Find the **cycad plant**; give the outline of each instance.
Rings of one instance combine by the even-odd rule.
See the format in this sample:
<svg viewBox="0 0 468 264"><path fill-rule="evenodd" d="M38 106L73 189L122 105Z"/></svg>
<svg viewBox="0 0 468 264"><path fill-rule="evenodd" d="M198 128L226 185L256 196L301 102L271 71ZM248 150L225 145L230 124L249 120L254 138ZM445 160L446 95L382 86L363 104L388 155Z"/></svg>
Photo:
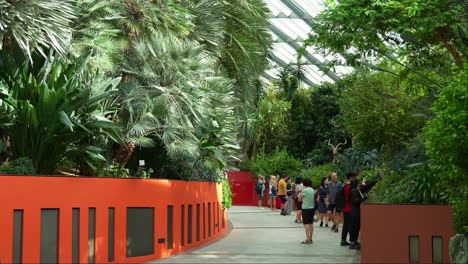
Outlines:
<svg viewBox="0 0 468 264"><path fill-rule="evenodd" d="M1 103L9 107L7 112L10 122L3 124L11 143L11 150L14 157L27 157L31 159L38 172L46 174L54 173L60 159L66 156L67 152L85 139L103 134L119 142L118 126L105 118L107 110L102 108L102 102L112 96L116 91L120 78L113 79L91 73L87 71L86 65L90 54L81 57L76 61L69 63L51 53L41 64L41 59L35 59L34 67L27 59L21 65L17 65L6 56L1 56L0 73ZM91 167L103 159L99 148L88 145L83 148L83 158Z"/></svg>

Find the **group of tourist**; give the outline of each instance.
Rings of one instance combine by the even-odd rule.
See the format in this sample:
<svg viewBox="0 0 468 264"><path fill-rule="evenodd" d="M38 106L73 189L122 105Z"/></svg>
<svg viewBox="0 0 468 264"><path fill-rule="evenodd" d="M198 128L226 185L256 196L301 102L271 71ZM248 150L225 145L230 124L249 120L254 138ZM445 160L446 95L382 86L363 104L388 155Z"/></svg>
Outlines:
<svg viewBox="0 0 468 264"><path fill-rule="evenodd" d="M285 175L270 176L268 184L269 189L268 204L272 211L276 211L276 197L279 197L281 202L281 215L290 215L292 212L292 200L296 205L296 211L295 222L304 224L306 239L300 244L313 244L313 228L314 218L317 214L317 221L320 220L320 227L329 227L330 222L332 222L331 231L338 233L340 224L342 223L341 241L340 246L349 246L350 249L360 250L360 244L358 240L360 229L360 204L368 198L366 194L375 183L367 184L365 177L362 181L358 180L358 175L349 172L346 176L347 181L345 185L337 179L337 174L333 172L328 175L328 177L323 177L319 186L316 191L312 187L312 183L310 179L299 177L296 178L294 184L291 183L291 178ZM256 187L257 194L259 195L259 201L258 206L262 207L263 195L265 192L266 180L265 176L260 175ZM349 243L347 239L349 234Z"/></svg>

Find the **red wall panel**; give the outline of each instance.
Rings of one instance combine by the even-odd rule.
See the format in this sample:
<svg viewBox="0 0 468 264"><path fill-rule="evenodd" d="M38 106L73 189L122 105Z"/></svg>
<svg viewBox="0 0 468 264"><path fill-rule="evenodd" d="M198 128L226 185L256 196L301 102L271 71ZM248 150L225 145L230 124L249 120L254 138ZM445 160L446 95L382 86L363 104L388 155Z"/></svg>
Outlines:
<svg viewBox="0 0 468 264"><path fill-rule="evenodd" d="M70 177L4 176L0 176L0 252L0 263L12 263L12 245L13 209L23 209L22 263L39 263L40 249L40 232L41 208L55 208L59 210L58 258L60 263L71 263L72 255L72 208L80 208L79 239L79 258L82 263L88 263L88 211L90 207L96 208L95 223L95 263L106 263L108 251L108 207L114 207L114 263L138 263L167 256L199 246L217 238L227 230L227 222L226 212L221 211L222 191L222 186L218 184L205 182L191 182L172 180L146 179L126 179ZM155 221L154 226L154 254L136 257L126 257L126 207L149 207L154 208ZM207 221L208 213L203 214L203 204L212 203L211 221L212 227L212 232L210 237L200 229L200 241L196 242L196 205L200 203L200 225ZM185 225L188 220L187 207L192 204L192 244L187 244L187 233L182 247L180 229L180 206L185 204ZM158 239L167 237L167 205L174 205L173 216L173 249L167 249L167 243L159 244ZM217 215L224 213L224 230Z"/></svg>

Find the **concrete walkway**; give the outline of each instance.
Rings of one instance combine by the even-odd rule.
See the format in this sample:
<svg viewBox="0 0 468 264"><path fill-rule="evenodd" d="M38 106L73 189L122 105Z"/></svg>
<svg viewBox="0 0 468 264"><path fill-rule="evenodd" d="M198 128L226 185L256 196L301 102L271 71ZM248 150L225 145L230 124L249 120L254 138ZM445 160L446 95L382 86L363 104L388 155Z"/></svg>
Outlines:
<svg viewBox="0 0 468 264"><path fill-rule="evenodd" d="M282 216L277 212L273 212L269 209L262 209L255 207L234 206L228 210L228 218L232 225L233 229L227 236L211 244L164 259L157 260L149 263L360 263L359 251L353 250L339 246L340 238L340 233L331 232L329 228L319 228L318 223L314 224L313 245L303 245L299 243L305 239L305 232L302 224L294 223L294 215Z"/></svg>

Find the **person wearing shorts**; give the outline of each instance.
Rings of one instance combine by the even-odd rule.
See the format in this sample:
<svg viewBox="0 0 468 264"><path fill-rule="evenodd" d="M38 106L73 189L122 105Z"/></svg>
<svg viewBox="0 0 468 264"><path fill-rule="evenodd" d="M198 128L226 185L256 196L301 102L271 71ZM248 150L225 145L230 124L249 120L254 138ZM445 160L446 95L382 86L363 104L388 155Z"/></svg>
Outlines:
<svg viewBox="0 0 468 264"><path fill-rule="evenodd" d="M334 173L330 173L329 177L328 190L329 194L328 196L329 200L328 213L329 219L333 220L333 225L331 229L331 231L335 232L339 232L339 226L341 219L342 212L341 208L336 207L336 196L339 191L340 193L344 185L339 181L337 179L337 174L333 172Z"/></svg>
<svg viewBox="0 0 468 264"><path fill-rule="evenodd" d="M306 178L303 181L304 188L298 196L298 200L302 201L302 221L304 225L306 235L306 239L300 243L302 244L312 244L313 242L312 238L313 232L313 222L315 213L314 204L314 191L311 187L311 180Z"/></svg>
<svg viewBox="0 0 468 264"><path fill-rule="evenodd" d="M298 195L302 192L303 188L303 178L300 176L296 178L295 183L295 193L296 199L295 197L296 207L296 214L295 223L302 223L302 200L301 202L298 198Z"/></svg>
<svg viewBox="0 0 468 264"><path fill-rule="evenodd" d="M286 215L286 210L285 210L287 199L287 184L285 179L285 175L281 175L278 184L278 195L281 201L281 215Z"/></svg>

